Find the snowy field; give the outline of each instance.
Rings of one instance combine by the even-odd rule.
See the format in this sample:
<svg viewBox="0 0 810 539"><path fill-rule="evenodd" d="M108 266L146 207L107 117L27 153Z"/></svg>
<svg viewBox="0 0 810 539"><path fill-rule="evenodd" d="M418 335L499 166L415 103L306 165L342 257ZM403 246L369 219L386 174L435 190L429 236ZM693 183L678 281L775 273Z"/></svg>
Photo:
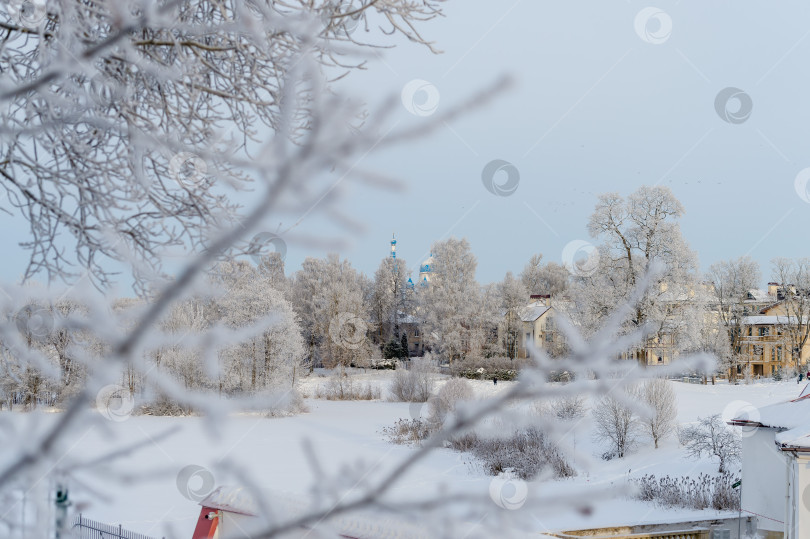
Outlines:
<svg viewBox="0 0 810 539"><path fill-rule="evenodd" d="M126 492L110 492L100 484L86 485L98 490L93 497L77 484L71 491L74 507L93 520L122 524L126 528L156 536L190 537L200 508L182 495L175 484L178 471L191 463L207 468L216 476L225 474L218 465L225 456L233 457L254 481L290 500L306 501L313 475L301 447L307 439L327 470L335 472L347 465L363 464L385 469L414 449L388 443L380 431L400 418L411 417L411 405L381 401L330 401L308 398L309 412L290 418L269 418L247 414L230 417L221 428L221 438L211 438L206 427L207 418L133 416L122 422L108 422L109 432L93 425L70 442L68 452L88 458L130 443L148 443L137 455L124 457L111 466L110 473L128 473L137 479ZM584 485L623 485L630 479L647 474L679 476L716 472L717 464L712 460L695 461L687 458L674 437L667 439L657 451L647 443L625 458L603 461L597 457L605 450L590 437L588 420L572 432L570 441L581 456L573 459L578 469L587 465L588 456L592 457L589 471L569 480L533 485L531 492L556 492ZM761 406L797 397L803 386L793 382L767 382L735 386L724 384L704 386L674 382L681 424L695 421L697 417L720 413L726 419L746 405ZM536 532L608 526L711 518L719 514L709 511L665 510L640 502L618 497L597 503L591 516L556 509L535 514ZM468 455L444 449L436 451L405 477L396 492L403 495L418 495L446 484L452 490L487 493L492 478L482 474ZM31 429L40 429L55 419L56 414L39 412L28 414L2 414L3 419ZM476 393L481 396L504 390L510 383L473 381ZM356 376L384 387L392 373L370 371ZM316 374L302 381L302 391L310 396L327 379ZM158 440L160 433L173 427L179 430L172 437ZM148 469L152 475L144 478L138 471ZM115 447L107 443L115 433ZM504 511L493 503L491 511Z"/></svg>

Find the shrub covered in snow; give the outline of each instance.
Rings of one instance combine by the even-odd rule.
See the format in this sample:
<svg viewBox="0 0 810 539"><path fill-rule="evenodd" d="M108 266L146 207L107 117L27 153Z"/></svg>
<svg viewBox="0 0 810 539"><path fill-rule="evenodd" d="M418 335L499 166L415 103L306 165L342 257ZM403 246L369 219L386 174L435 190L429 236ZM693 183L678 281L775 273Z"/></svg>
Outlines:
<svg viewBox="0 0 810 539"><path fill-rule="evenodd" d="M668 476L658 478L653 475L646 475L639 479L632 480L638 490L635 495L637 499L656 503L664 507L678 507L694 509L739 510L739 494L732 486L739 478L730 473L726 472L715 476L700 474L697 478L687 477L672 478Z"/></svg>
<svg viewBox="0 0 810 539"><path fill-rule="evenodd" d="M371 359L369 364L369 368L377 370L395 370L397 367L397 361L393 359Z"/></svg>
<svg viewBox="0 0 810 539"><path fill-rule="evenodd" d="M371 383L362 384L354 380L354 378L343 369L338 369L324 384L320 384L317 389L315 394L316 398L331 400L371 400L380 399L381 395L380 388L372 385Z"/></svg>
<svg viewBox="0 0 810 539"><path fill-rule="evenodd" d="M195 411L189 406L179 403L175 400L170 398L163 394L159 394L134 410L134 414L139 415L166 416L181 416L194 415Z"/></svg>
<svg viewBox="0 0 810 539"><path fill-rule="evenodd" d="M398 444L417 444L427 439L434 431L429 422L421 419L399 419L392 427L383 427L382 432L390 442Z"/></svg>
<svg viewBox="0 0 810 539"><path fill-rule="evenodd" d="M273 406L266 413L266 417L287 417L296 415L300 413L304 413L309 411L303 397L299 391L294 390L285 397L280 404L277 399L272 399Z"/></svg>
<svg viewBox="0 0 810 539"><path fill-rule="evenodd" d="M528 480L535 477L546 468L550 467L554 478L560 478L571 477L577 474L574 469L567 461L559 450L540 430L532 428L515 432L512 436L500 438L488 438L478 437L459 440L464 445L464 450L469 450L478 459L482 462L485 471L490 475L497 475L503 472L510 471L523 480ZM461 446L453 444L454 448L461 450Z"/></svg>
<svg viewBox="0 0 810 539"><path fill-rule="evenodd" d="M410 360L410 369L400 368L396 370L394 378L390 386L390 391L394 400L406 402L426 402L431 395L435 379L435 368L432 362L427 359L416 359Z"/></svg>
<svg viewBox="0 0 810 539"><path fill-rule="evenodd" d="M571 421L583 417L586 411L586 399L582 396L574 395L574 396L556 399L550 403L549 408L552 415L558 419L564 421Z"/></svg>
<svg viewBox="0 0 810 539"><path fill-rule="evenodd" d="M510 381L516 379L519 372L528 362L523 360L504 358L492 358L470 358L451 364L451 372L454 376L472 379L480 379L489 380L493 379Z"/></svg>
<svg viewBox="0 0 810 539"><path fill-rule="evenodd" d="M428 399L429 420L434 423L438 424L442 424L447 415L454 412L459 401L471 400L474 396L473 390L470 384L467 380L460 378L452 378L443 385L436 396Z"/></svg>

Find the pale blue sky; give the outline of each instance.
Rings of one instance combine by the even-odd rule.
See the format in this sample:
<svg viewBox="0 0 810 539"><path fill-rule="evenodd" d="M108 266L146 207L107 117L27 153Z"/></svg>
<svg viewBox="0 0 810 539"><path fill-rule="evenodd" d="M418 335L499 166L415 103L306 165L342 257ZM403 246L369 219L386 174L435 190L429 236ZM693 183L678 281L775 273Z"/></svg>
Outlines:
<svg viewBox="0 0 810 539"><path fill-rule="evenodd" d="M362 165L391 173L406 182L407 192L393 193L357 185L344 192L340 207L367 226L361 235L332 231L349 239L352 245L341 252L359 269L371 275L387 252L392 231L397 233L400 255L415 267L434 241L450 234L468 238L479 261L478 278L481 282L500 280L506 271L519 272L532 254L541 251L547 260L560 261L563 248L570 240L589 239L585 227L599 192L614 191L627 195L642 184L667 184L687 208L682 223L684 236L699 255L703 269L716 260L748 254L760 262L767 282L773 256L808 256L806 232L810 217L810 207L793 188L797 173L810 165L810 77L808 73L810 5L802 1L664 2L653 4L672 19L672 33L660 44L647 43L634 31L634 18L649 3L597 0L571 2L452 0L445 5L445 18L427 23L421 29L444 53L436 56L417 44L402 42L345 84L373 101L399 92L412 79L428 80L440 93L439 111L445 110L504 74L512 74L517 84L490 106L438 130L431 138L369 157ZM4 279L15 279L23 270L27 255L15 244L26 237L27 224L21 219L1 216ZM520 171L520 183L514 195L499 198L486 190L481 181L481 169L494 158L509 161ZM715 95L730 85L742 89L752 98L753 110L748 120L737 125L724 122L715 111ZM288 274L308 255L324 256L326 251L290 244L287 257ZM412 115L401 106L393 118L403 126L432 120ZM300 232L319 234L325 221L313 215L299 225ZM657 28L653 22L648 27L654 38Z"/></svg>
<svg viewBox="0 0 810 539"><path fill-rule="evenodd" d="M400 254L412 264L428 250L430 242L448 233L468 237L479 260L479 281L499 280L507 270L519 271L533 252L542 252L547 260L560 261L563 248L571 239L589 239L585 227L599 192L616 191L626 195L644 183L668 185L687 208L681 225L686 239L699 254L703 268L720 259L749 254L760 262L767 281L773 256L809 256L806 236L810 207L793 189L797 173L810 165L810 77L808 73L810 4L799 2L665 2L655 5L672 18L672 34L661 45L644 42L634 31L634 18L648 4L637 2L448 2L446 19L429 24L426 31L445 52L437 57L410 45L387 53L385 65L353 78L352 83L395 93L412 78L433 82L441 95L439 110L456 103L503 72L513 74L517 87L489 107L447 127L417 146L390 152L370 160L379 168L392 171L408 182L408 193L391 195L354 191L345 204L370 227L345 254L361 269L371 272L386 251L391 231L397 231ZM520 186L511 197L497 197L487 191L480 180L481 169L493 158L512 162L521 172ZM750 94L754 107L748 120L737 125L724 122L714 110L715 95L730 85ZM403 110L399 116L403 123L426 121ZM302 255L293 249L287 260L294 265Z"/></svg>

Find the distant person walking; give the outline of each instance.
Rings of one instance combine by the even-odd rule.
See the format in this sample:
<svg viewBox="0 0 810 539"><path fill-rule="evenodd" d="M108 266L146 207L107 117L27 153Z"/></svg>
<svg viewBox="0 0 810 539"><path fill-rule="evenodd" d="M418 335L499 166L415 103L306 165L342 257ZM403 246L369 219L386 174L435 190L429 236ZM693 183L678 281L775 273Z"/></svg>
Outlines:
<svg viewBox="0 0 810 539"><path fill-rule="evenodd" d="M493 384L496 385L497 385L497 377L493 377Z"/></svg>

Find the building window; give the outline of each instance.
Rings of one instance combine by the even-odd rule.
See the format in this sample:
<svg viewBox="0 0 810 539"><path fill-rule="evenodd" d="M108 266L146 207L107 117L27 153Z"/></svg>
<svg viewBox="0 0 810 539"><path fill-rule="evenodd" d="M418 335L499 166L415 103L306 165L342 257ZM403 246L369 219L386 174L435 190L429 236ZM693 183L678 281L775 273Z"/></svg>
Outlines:
<svg viewBox="0 0 810 539"><path fill-rule="evenodd" d="M771 348L771 360L773 363L776 359L776 350L775 348Z"/></svg>
<svg viewBox="0 0 810 539"><path fill-rule="evenodd" d="M768 336L769 334L769 328L765 327L760 327L758 330L758 332L759 336L763 337L764 336Z"/></svg>

